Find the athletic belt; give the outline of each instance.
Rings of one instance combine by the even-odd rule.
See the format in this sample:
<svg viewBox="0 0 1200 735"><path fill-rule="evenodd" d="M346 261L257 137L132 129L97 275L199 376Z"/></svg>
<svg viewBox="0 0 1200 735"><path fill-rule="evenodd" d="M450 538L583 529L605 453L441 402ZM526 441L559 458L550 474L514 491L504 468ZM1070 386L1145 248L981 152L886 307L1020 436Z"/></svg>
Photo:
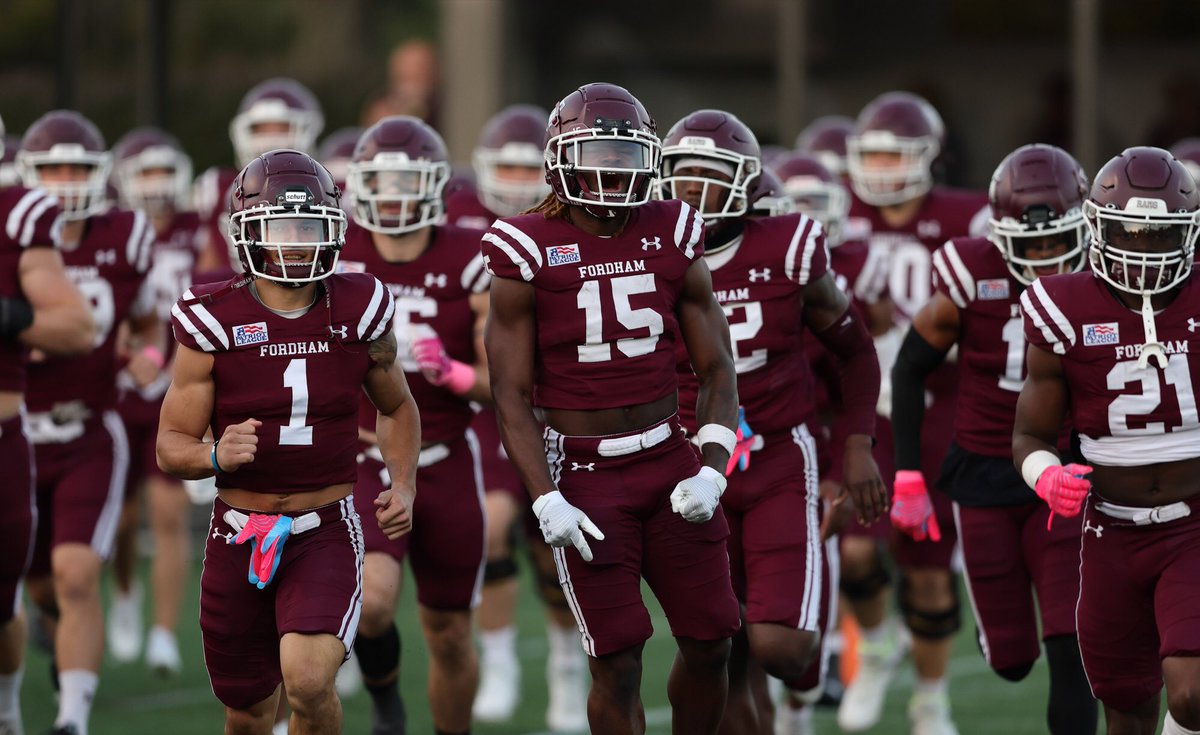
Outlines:
<svg viewBox="0 0 1200 735"><path fill-rule="evenodd" d="M1170 522L1189 516L1192 512L1190 507L1187 503L1182 501L1152 508L1125 506L1113 504L1102 500L1095 505L1096 509L1100 512L1111 517L1121 520L1129 521L1139 526Z"/></svg>
<svg viewBox="0 0 1200 735"><path fill-rule="evenodd" d="M315 529L321 525L320 515L314 510L292 518L291 535L297 535ZM230 509L223 514L223 518L236 533L240 533L249 519L249 515L236 510Z"/></svg>
<svg viewBox="0 0 1200 735"><path fill-rule="evenodd" d="M672 433L672 427L670 422L663 422L641 433L625 436L600 440L597 446L597 453L603 457L614 457L632 454L657 445L668 439Z"/></svg>
<svg viewBox="0 0 1200 735"><path fill-rule="evenodd" d="M426 447L420 450L417 464L418 468L425 468L446 459L450 453L448 445L444 443L438 443ZM380 449L377 445L372 445L359 455L360 463L364 458L384 462Z"/></svg>

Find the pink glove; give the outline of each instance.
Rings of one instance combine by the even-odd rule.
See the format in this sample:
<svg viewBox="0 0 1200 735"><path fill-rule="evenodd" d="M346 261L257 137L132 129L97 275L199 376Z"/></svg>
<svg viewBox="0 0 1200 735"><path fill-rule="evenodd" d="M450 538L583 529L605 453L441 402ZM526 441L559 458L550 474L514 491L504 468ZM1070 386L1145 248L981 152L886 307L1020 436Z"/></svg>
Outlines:
<svg viewBox="0 0 1200 735"><path fill-rule="evenodd" d="M942 540L940 530L928 493L925 480L921 471L901 470L896 473L893 486L894 490L890 518L893 526L918 541L929 539L935 542Z"/></svg>
<svg viewBox="0 0 1200 735"><path fill-rule="evenodd" d="M1051 510L1046 529L1049 529L1055 513L1067 517L1074 517L1080 512L1083 502L1091 488L1091 482L1085 477L1094 470L1089 466L1072 463L1064 466L1055 465L1046 468L1038 478L1035 491L1049 506Z"/></svg>
<svg viewBox="0 0 1200 735"><path fill-rule="evenodd" d="M475 383L475 370L470 366L449 357L445 351L440 339L437 335L416 340L410 344L412 355L426 379L434 385L444 386L458 395L465 394Z"/></svg>

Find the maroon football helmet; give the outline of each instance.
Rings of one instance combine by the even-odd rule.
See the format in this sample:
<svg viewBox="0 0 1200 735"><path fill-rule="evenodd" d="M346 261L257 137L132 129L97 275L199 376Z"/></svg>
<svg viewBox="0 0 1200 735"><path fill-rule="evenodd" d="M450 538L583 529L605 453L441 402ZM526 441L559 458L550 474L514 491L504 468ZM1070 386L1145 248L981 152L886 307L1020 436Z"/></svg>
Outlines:
<svg viewBox="0 0 1200 735"><path fill-rule="evenodd" d="M1200 138L1186 138L1179 141L1172 146L1170 151L1188 170L1196 181L1200 184Z"/></svg>
<svg viewBox="0 0 1200 735"><path fill-rule="evenodd" d="M353 158L353 153L359 139L364 131L362 127L350 126L338 129L326 137L319 145L316 159L330 172L339 188L345 191L349 163Z"/></svg>
<svg viewBox="0 0 1200 735"><path fill-rule="evenodd" d="M479 201L491 212L501 217L513 216L538 204L550 191L543 172L544 160L543 145L548 114L543 108L531 105L518 104L507 107L495 115L485 124L472 157ZM499 167L529 169L532 179L516 179L509 176L507 170L502 173Z"/></svg>
<svg viewBox="0 0 1200 735"><path fill-rule="evenodd" d="M359 139L347 175L348 189L356 222L371 231L392 235L398 235L441 223L444 209L443 190L451 174L447 150L440 135L422 120L411 116L388 116L369 128Z"/></svg>
<svg viewBox="0 0 1200 735"><path fill-rule="evenodd" d="M295 80L287 78L273 78L259 83L247 92L240 103L238 112L230 124L230 133L239 165L244 166L251 160L268 151L281 148L289 148L307 152L312 150L324 126L323 114L319 102L309 89ZM272 130L261 130L266 126L272 126Z"/></svg>
<svg viewBox="0 0 1200 735"><path fill-rule="evenodd" d="M887 92L869 103L859 115L854 131L847 139L847 168L852 188L861 201L873 206L894 205L915 199L927 193L932 187L932 164L940 152L944 139L944 125L937 111L923 98L907 92ZM874 153L890 153L899 157L894 165L867 164L866 156Z"/></svg>
<svg viewBox="0 0 1200 735"><path fill-rule="evenodd" d="M333 274L344 240L347 218L340 206L341 193L327 170L304 152L283 149L271 151L254 159L238 174L233 184L230 203L230 233L244 271L259 277L297 287Z"/></svg>
<svg viewBox="0 0 1200 735"><path fill-rule="evenodd" d="M663 140L663 177L660 184L663 198L686 200L699 211L707 224L725 218L738 218L749 211L749 187L762 171L760 147L752 131L731 113L718 110L706 109L691 113L676 123ZM712 173L708 175L677 175L676 170L701 169ZM710 201L710 192L721 192L718 202ZM710 211L709 206L719 207Z"/></svg>
<svg viewBox="0 0 1200 735"><path fill-rule="evenodd" d="M846 176L847 139L854 131L855 121L849 117L838 115L829 115L818 118L808 125L798 136L795 143L795 148L797 152L813 155L823 164L828 171L839 177Z"/></svg>
<svg viewBox="0 0 1200 735"><path fill-rule="evenodd" d="M783 184L777 176L768 169L763 169L759 176L755 178L751 185L749 194L750 202L750 216L759 217L770 217L796 212L793 200L786 194Z"/></svg>
<svg viewBox="0 0 1200 735"><path fill-rule="evenodd" d="M1179 285L1190 275L1200 220L1200 191L1185 166L1168 151L1154 147L1131 147L1107 162L1095 176L1089 196L1083 203L1083 212L1092 241L1089 260L1093 273L1117 289L1146 297L1167 291Z"/></svg>
<svg viewBox="0 0 1200 735"><path fill-rule="evenodd" d="M783 183L783 190L791 198L797 210L822 223L827 233L827 245L835 247L841 243L843 225L848 214L850 203L846 188L835 175L828 170L815 155L794 153L777 163L773 170Z"/></svg>
<svg viewBox="0 0 1200 735"><path fill-rule="evenodd" d="M616 217L615 208L640 206L651 199L651 184L659 174L662 150L654 122L640 101L621 86L599 82L585 85L563 98L551 112L545 132L543 148L547 181L560 201L581 206L596 218Z"/></svg>
<svg viewBox="0 0 1200 735"><path fill-rule="evenodd" d="M1088 192L1086 175L1078 162L1067 152L1053 145L1031 144L1016 149L1003 160L993 174L989 190L990 217L989 222L989 237L999 248L1012 275L1026 285L1031 284L1045 268L1055 267L1058 273L1075 272L1081 269L1084 260L1085 228L1082 207ZM1027 242L1056 235L1068 242L1065 254L1048 258L1030 258L1026 256Z"/></svg>
<svg viewBox="0 0 1200 735"><path fill-rule="evenodd" d="M112 159L101 133L93 123L78 112L67 110L57 110L45 114L33 123L25 134L15 160L15 165L24 185L28 187L41 187L58 198L65 220L86 219L105 210L109 205L106 188ZM68 181L43 179L40 168L60 164L79 166L89 169L86 179Z"/></svg>
<svg viewBox="0 0 1200 735"><path fill-rule="evenodd" d="M126 133L113 147L115 182L120 199L125 206L144 210L153 214L169 208L177 211L186 208L189 200L192 180L192 163L176 138L165 131L154 127L141 127Z"/></svg>

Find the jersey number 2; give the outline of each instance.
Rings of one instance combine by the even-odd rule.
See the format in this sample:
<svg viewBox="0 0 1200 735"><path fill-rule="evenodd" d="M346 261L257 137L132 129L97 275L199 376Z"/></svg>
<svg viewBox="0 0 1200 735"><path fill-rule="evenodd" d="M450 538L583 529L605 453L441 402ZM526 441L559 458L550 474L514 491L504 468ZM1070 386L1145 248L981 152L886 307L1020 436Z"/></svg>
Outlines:
<svg viewBox="0 0 1200 735"><path fill-rule="evenodd" d="M283 375L284 387L291 389L292 394L290 419L288 424L280 427L279 446L305 446L312 445L312 427L306 425L309 397L307 381L307 359L299 358L290 361Z"/></svg>
<svg viewBox="0 0 1200 735"><path fill-rule="evenodd" d="M1159 434L1169 431L1193 429L1200 425L1187 354L1168 355L1167 367L1161 371L1153 367L1141 368L1136 360L1116 363L1107 376L1107 386L1110 390L1121 391L1130 383L1140 383L1141 393L1118 395L1109 406L1108 415L1110 433L1114 435L1148 435ZM1129 428L1128 417L1151 414L1159 408L1162 397L1160 381L1174 388L1179 409L1179 423L1167 427L1166 422L1147 422L1142 428Z"/></svg>

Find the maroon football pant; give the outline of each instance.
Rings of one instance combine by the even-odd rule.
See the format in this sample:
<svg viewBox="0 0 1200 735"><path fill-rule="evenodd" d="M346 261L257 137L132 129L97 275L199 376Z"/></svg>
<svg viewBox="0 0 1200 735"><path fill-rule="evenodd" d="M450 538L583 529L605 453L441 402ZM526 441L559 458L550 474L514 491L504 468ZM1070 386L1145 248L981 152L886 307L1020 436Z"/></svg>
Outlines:
<svg viewBox="0 0 1200 735"><path fill-rule="evenodd" d="M1048 532L1049 507L1040 500L1019 505L992 507L967 507L954 504L955 518L962 547L968 591L978 630L979 645L989 665L997 671L1034 663L1040 653L1040 639L1061 635L1075 635L1075 611L1079 589L1080 519L1056 517ZM1041 620L1041 633L1039 638L1038 612Z"/></svg>
<svg viewBox="0 0 1200 735"><path fill-rule="evenodd" d="M281 560L272 582L262 590L249 582L250 542L235 545L228 542L237 535L234 527L224 517L230 506L216 498L206 546L201 583L200 620L206 664L214 693L224 705L241 710L270 696L282 680L279 655L279 640L287 633L335 635L350 653L361 613L363 547L362 528L350 497L316 509L285 514L296 518L312 512L320 516L320 526L288 537L283 548Z"/></svg>
<svg viewBox="0 0 1200 735"><path fill-rule="evenodd" d="M22 416L18 415L0 422L0 467L4 468L5 480L0 485L5 512L0 517L0 625L9 621L16 613L20 600L20 583L29 566L33 549L36 519L32 450L24 432Z"/></svg>
<svg viewBox="0 0 1200 735"><path fill-rule="evenodd" d="M1188 500L1192 515L1172 522L1139 526L1107 516L1095 509L1096 495L1091 496L1085 511L1082 538L1080 595L1076 613L1081 656L1094 696L1107 705L1124 711L1157 696L1163 685L1161 659L1172 656L1200 656L1200 495Z"/></svg>
<svg viewBox="0 0 1200 735"><path fill-rule="evenodd" d="M400 562L408 558L416 585L418 603L427 608L437 610L469 610L479 603L486 553L486 522L483 501L483 484L479 446L472 431L468 430L466 434L444 445L448 453L445 457L418 469L416 478L417 494L414 505L412 531L396 540L388 540L376 522L374 498L391 484L385 466L377 460L364 458L359 462L355 496L358 513L367 520L363 523L367 552L383 552ZM432 450L428 448L421 453L428 458Z"/></svg>
<svg viewBox="0 0 1200 735"><path fill-rule="evenodd" d="M586 563L574 547L554 548L561 587L580 627L585 652L595 657L634 647L646 641L654 631L640 591L643 577L665 611L673 635L701 640L729 638L739 629L739 607L731 587L726 541L730 529L719 506L709 522L692 524L671 510L670 495L676 484L700 471L696 455L674 416L665 423L671 427L668 437L653 446L617 456L601 456L601 443L649 432L657 428L606 437L572 437L548 428L545 433L547 457L553 479L568 502L583 511L605 535L604 541L586 537L594 558Z"/></svg>

